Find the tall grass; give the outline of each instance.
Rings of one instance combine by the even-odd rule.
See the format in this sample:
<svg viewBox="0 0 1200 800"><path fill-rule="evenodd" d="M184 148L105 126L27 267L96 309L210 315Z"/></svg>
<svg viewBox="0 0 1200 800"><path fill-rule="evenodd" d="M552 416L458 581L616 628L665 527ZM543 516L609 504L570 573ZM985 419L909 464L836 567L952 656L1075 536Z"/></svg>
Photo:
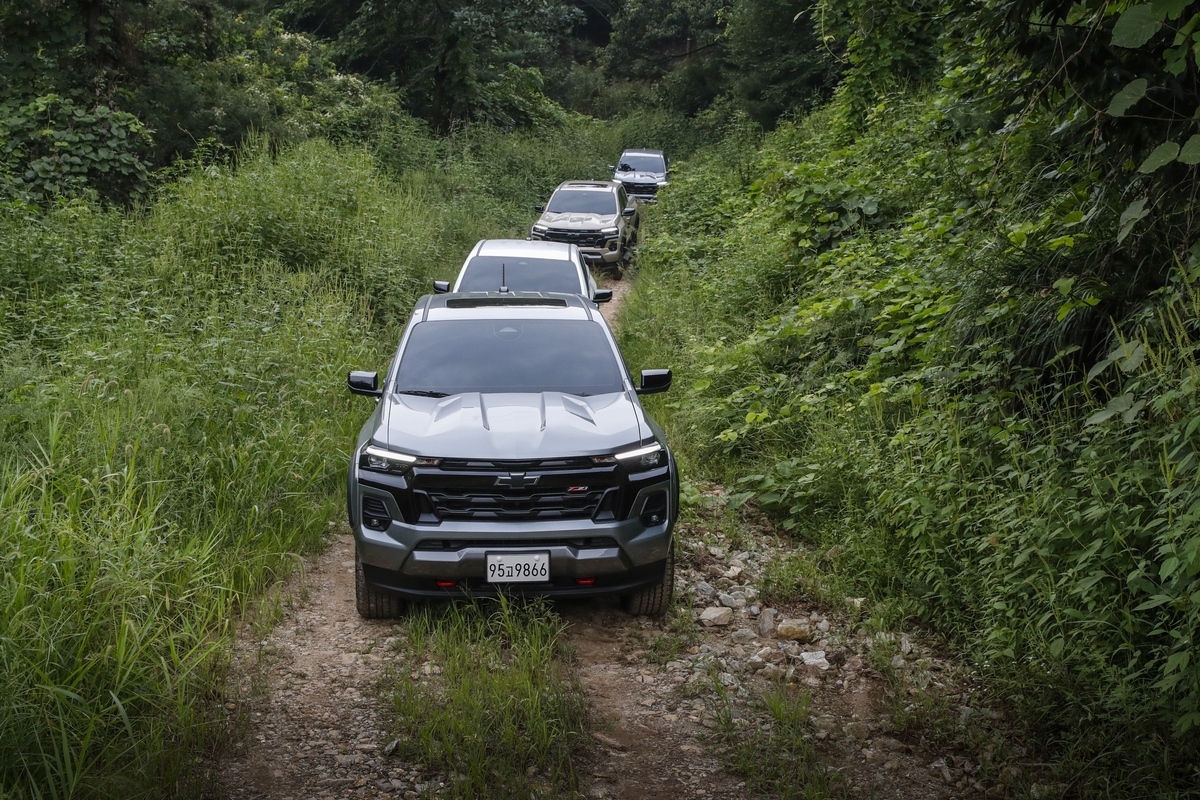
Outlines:
<svg viewBox="0 0 1200 800"><path fill-rule="evenodd" d="M263 142L241 154L237 169L215 164L189 173L149 208L125 214L78 203L44 211L12 206L0 211L0 645L0 792L20 797L158 797L191 792L195 756L219 742L218 705L232 627L248 595L289 571L289 554L314 549L343 507L343 475L349 446L367 409L343 391L348 368L384 368L407 310L433 276L448 277L461 258L460 242L511 226L498 202L471 198L486 214L454 218L455 236L443 235L456 195L407 187L384 176L369 151L311 142L273 155Z"/></svg>
<svg viewBox="0 0 1200 800"><path fill-rule="evenodd" d="M442 776L447 786L444 796L456 798L502 798L575 797L580 785L576 762L585 744L586 701L577 679L569 673L563 639L564 623L543 603L519 605L502 597L497 603L459 604L414 612L407 621L407 638L392 689L400 753Z"/></svg>

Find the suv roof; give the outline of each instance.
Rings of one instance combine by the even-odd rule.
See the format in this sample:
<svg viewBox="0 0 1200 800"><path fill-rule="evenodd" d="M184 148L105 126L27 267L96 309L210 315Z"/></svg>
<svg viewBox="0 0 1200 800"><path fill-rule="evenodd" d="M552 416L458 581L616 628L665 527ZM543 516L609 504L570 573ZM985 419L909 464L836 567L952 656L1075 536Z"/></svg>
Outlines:
<svg viewBox="0 0 1200 800"><path fill-rule="evenodd" d="M524 257L528 258L533 257L551 260L574 261L571 244L557 242L503 239L495 240L484 240L479 243L477 252L472 253L473 256Z"/></svg>
<svg viewBox="0 0 1200 800"><path fill-rule="evenodd" d="M422 321L460 319L479 319L534 318L597 321L601 316L592 313L591 307L580 295L574 294L535 292L464 292L428 295L419 300L413 314L422 314Z"/></svg>
<svg viewBox="0 0 1200 800"><path fill-rule="evenodd" d="M661 156L665 153L661 150L646 149L634 148L630 148L623 150L622 154L655 155Z"/></svg>
<svg viewBox="0 0 1200 800"><path fill-rule="evenodd" d="M567 181L560 184L555 190L556 192L563 189L589 189L609 191L615 191L622 185L618 182L612 181Z"/></svg>

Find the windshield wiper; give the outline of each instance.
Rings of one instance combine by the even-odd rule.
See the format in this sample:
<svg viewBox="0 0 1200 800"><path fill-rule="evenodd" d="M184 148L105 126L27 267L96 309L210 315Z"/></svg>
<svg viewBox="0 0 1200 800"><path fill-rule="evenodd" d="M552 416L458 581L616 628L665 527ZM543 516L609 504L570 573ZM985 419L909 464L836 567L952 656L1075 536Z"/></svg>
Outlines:
<svg viewBox="0 0 1200 800"><path fill-rule="evenodd" d="M445 392L426 390L398 390L397 394L425 397L438 398L443 398L449 396L449 394Z"/></svg>

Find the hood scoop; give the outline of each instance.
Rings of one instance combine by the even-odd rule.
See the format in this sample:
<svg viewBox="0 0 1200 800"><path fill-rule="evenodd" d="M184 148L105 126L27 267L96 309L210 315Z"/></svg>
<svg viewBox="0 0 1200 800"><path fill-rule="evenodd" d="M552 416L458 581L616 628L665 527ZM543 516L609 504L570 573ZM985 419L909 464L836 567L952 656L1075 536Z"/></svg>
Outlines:
<svg viewBox="0 0 1200 800"><path fill-rule="evenodd" d="M595 426L596 424L591 407L584 401L568 395L560 395L564 410Z"/></svg>

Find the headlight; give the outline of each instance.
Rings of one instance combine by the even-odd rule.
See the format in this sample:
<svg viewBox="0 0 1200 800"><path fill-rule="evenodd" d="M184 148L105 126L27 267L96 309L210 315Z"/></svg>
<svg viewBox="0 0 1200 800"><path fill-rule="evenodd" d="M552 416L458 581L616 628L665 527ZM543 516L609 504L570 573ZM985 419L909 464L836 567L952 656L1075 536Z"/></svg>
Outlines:
<svg viewBox="0 0 1200 800"><path fill-rule="evenodd" d="M657 466L665 461L665 452L661 444L655 442L646 446L608 456L599 456L592 458L595 464L607 464L622 463L628 467L645 468Z"/></svg>
<svg viewBox="0 0 1200 800"><path fill-rule="evenodd" d="M666 180L661 180L657 181L657 186L662 187L667 186L669 182Z"/></svg>
<svg viewBox="0 0 1200 800"><path fill-rule="evenodd" d="M605 235L616 235L620 230L616 227L609 227L607 228L602 228L600 232Z"/></svg>
<svg viewBox="0 0 1200 800"><path fill-rule="evenodd" d="M370 444L363 451L360 458L360 468L382 472L401 473L413 466L436 466L441 459L420 457L409 454L384 449Z"/></svg>
<svg viewBox="0 0 1200 800"><path fill-rule="evenodd" d="M545 232L548 230L548 226L539 224L532 225L533 230L537 232Z"/></svg>

